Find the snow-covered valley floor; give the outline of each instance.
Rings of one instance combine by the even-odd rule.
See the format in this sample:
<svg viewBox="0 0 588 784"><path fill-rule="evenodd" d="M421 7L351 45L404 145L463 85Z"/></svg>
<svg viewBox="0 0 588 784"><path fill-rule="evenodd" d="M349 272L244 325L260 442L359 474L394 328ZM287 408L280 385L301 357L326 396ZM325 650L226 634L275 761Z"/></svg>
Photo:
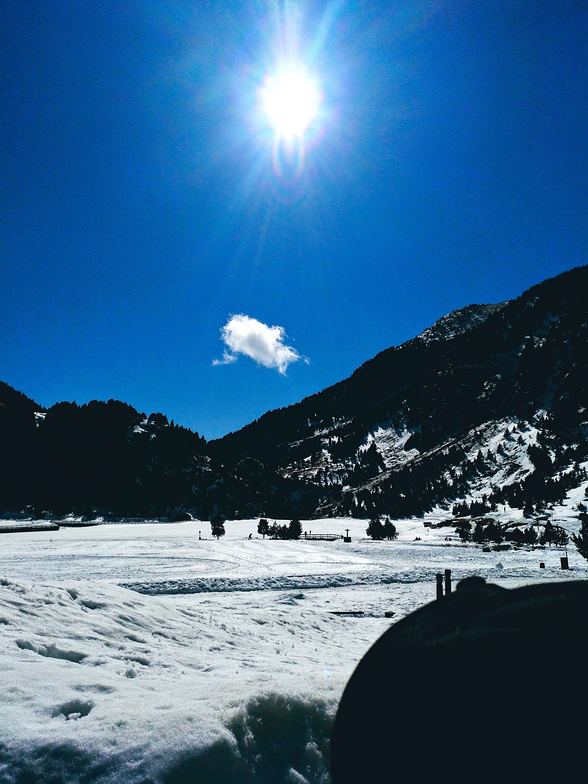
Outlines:
<svg viewBox="0 0 588 784"><path fill-rule="evenodd" d="M377 543L365 540L366 521L341 519L303 522L305 531L342 533L350 527L353 542L265 541L256 535L256 521L228 521L224 539L212 540L208 523L111 525L0 535L0 782L155 784L328 782L328 743L335 707L349 675L366 650L392 622L435 597L434 574L450 567L456 580L475 573L509 588L541 579L575 579L588 577L588 570L573 548L569 549L571 572L560 572L558 550L492 552L444 541L449 529L429 529L416 519L398 523L399 541ZM333 613L362 610L361 618Z"/></svg>

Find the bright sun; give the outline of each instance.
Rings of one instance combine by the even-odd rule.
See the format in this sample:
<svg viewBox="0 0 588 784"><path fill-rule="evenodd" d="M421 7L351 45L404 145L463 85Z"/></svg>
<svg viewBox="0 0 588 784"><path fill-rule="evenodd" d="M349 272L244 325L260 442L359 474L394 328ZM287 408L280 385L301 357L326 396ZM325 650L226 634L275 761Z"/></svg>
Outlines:
<svg viewBox="0 0 588 784"><path fill-rule="evenodd" d="M294 65L286 67L267 77L260 91L261 108L267 122L272 129L277 139L288 142L301 139L319 115L322 96L316 79L301 66Z"/></svg>

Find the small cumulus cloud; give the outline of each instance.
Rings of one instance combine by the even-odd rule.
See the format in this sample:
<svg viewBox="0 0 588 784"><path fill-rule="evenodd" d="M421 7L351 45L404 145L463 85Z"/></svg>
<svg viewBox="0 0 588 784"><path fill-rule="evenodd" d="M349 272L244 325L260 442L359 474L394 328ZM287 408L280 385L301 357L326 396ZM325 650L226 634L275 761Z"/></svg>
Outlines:
<svg viewBox="0 0 588 784"><path fill-rule="evenodd" d="M213 365L224 365L236 362L239 354L249 357L261 366L278 370L284 376L289 365L300 360L307 362L294 348L285 343L286 335L285 329L281 326L270 326L252 317L242 314L231 316L221 330L221 337L226 347L222 358L213 360Z"/></svg>

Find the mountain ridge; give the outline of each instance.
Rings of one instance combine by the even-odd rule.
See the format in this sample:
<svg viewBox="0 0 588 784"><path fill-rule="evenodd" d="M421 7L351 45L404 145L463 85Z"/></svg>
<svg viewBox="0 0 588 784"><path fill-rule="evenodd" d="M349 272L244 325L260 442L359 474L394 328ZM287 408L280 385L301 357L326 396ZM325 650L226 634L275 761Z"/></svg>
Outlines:
<svg viewBox="0 0 588 784"><path fill-rule="evenodd" d="M421 464L424 454L447 441L464 439L471 430L488 422L518 419L529 423L544 408L554 415L557 428L561 428L568 416L575 417L586 400L585 367L582 350L586 340L586 310L580 293L588 288L588 267L579 267L532 287L514 300L489 306L470 306L448 314L419 336L384 351L367 361L346 379L290 407L266 414L241 430L209 445L221 455L244 454L266 461L280 473L322 486L335 484L360 489L368 482L378 482L379 473L394 471L419 457L415 465ZM354 511L351 504L339 504L330 490L321 509L345 513ZM466 316L466 328L448 331L439 329ZM440 331L446 332L442 340L436 339Z"/></svg>
<svg viewBox="0 0 588 784"><path fill-rule="evenodd" d="M588 342L588 326L582 292L588 290L588 265L541 282L514 299L503 303L464 306L442 317L416 337L378 353L341 381L292 405L268 412L239 430L207 443L197 434L168 422L162 414L145 415L119 401L57 404L46 410L5 384L0 386L0 431L5 447L0 467L0 507L65 508L72 505L90 515L99 509L118 513L173 514L185 509L201 517L217 512L236 517L254 514L419 514L435 505L448 507L485 496L509 497L508 503L540 503L581 479L587 450L585 346Z"/></svg>
<svg viewBox="0 0 588 784"><path fill-rule="evenodd" d="M360 380L368 373L393 356L397 356L414 347L419 353L429 347L423 337L432 332L445 320L474 308L486 309L486 317L470 322L467 329L462 330L451 336L450 341L446 341L446 348L454 348L457 342L459 350L468 349L467 340L464 336L479 330L484 323L500 318L504 311L516 303L535 296L536 292L548 284L558 288L570 278L580 278L584 284L588 282L588 267L578 267L534 286L524 293L517 299L494 305L473 305L458 309L437 320L434 324L418 335L398 345L383 350L357 368L351 375L319 392L313 394L294 404L268 412L242 428L221 438L210 442L212 445L229 443L238 435L258 427L261 422L267 422L275 415L304 406L331 395L349 382ZM509 329L509 325L505 324L505 329Z"/></svg>

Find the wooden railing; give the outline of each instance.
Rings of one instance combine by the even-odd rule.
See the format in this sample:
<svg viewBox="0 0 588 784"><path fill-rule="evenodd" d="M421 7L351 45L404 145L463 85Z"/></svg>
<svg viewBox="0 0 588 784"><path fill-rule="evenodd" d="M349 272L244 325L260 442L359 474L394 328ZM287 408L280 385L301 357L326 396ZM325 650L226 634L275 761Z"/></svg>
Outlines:
<svg viewBox="0 0 588 784"><path fill-rule="evenodd" d="M340 534L328 533L316 534L308 533L304 533L302 538L307 540L328 541L334 541L338 539L342 539L344 537Z"/></svg>

